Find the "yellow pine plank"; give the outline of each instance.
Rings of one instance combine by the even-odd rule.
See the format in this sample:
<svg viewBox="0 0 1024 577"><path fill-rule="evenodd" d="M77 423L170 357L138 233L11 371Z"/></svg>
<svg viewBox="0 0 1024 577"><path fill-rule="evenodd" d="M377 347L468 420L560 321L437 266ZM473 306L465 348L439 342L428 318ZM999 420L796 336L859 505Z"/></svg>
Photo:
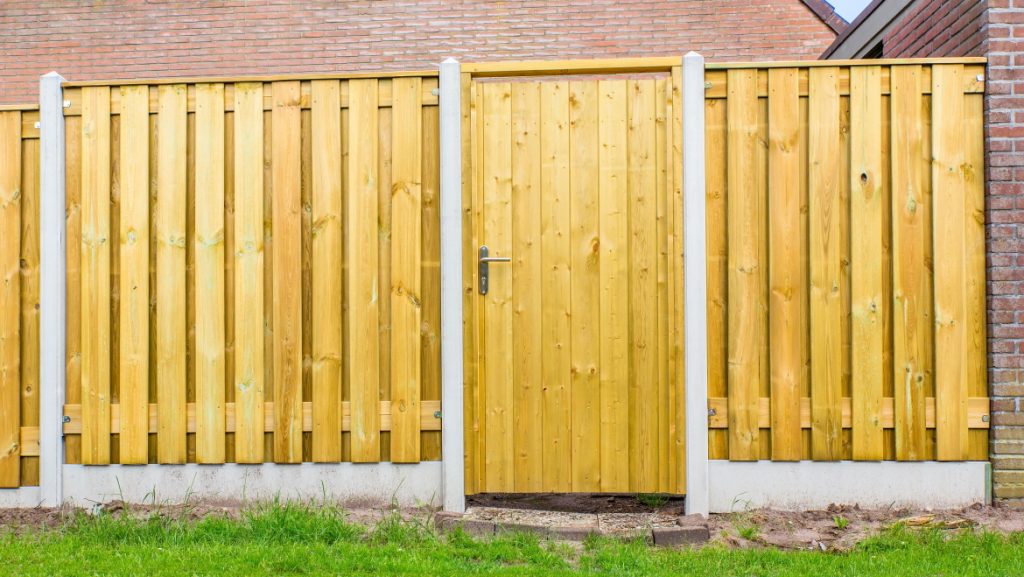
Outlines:
<svg viewBox="0 0 1024 577"><path fill-rule="evenodd" d="M21 483L21 333L20 328L21 306L21 275L20 271L22 167L21 111L5 111L0 113L0 202L0 488L18 487Z"/></svg>
<svg viewBox="0 0 1024 577"><path fill-rule="evenodd" d="M392 213L390 302L391 306L391 400L395 410L391 435L391 461L396 462L418 462L420 458L420 434L418 414L420 405L422 353L420 337L423 319L422 238L422 91L420 78L397 78L392 80Z"/></svg>
<svg viewBox="0 0 1024 577"><path fill-rule="evenodd" d="M629 490L629 451L628 424L629 410L629 268L627 142L627 85L623 80L600 80L599 85L599 192L600 199L599 236L600 335L601 487L603 492L623 492Z"/></svg>
<svg viewBox="0 0 1024 577"><path fill-rule="evenodd" d="M342 261L341 131L340 84L335 80L320 80L312 82L312 113L313 187L312 207L313 229L312 233L313 367L312 379L313 419L312 459L316 462L336 462L342 459L341 437L337 433L341 419L343 334L341 265Z"/></svg>
<svg viewBox="0 0 1024 577"><path fill-rule="evenodd" d="M571 227L569 164L569 84L565 81L541 82L540 109L540 152L541 274L541 308L543 332L541 336L544 439L542 461L543 485L546 491L567 492L572 490L572 453L571 388L570 313L572 308L570 278L571 245L570 241Z"/></svg>
<svg viewBox="0 0 1024 577"><path fill-rule="evenodd" d="M157 279L156 283L157 303L156 333L157 355L157 397L160 410L160 423L157 442L159 463L184 463L186 459L186 433L184 407L186 402L186 284L185 272L186 204L186 85L161 85L159 93L158 134L158 187L155 223L157 238Z"/></svg>
<svg viewBox="0 0 1024 577"><path fill-rule="evenodd" d="M378 214L377 188L378 184L378 88L376 80L350 80L349 84L350 104L348 119L349 152L346 215L349 241L345 246L348 264L347 283L349 302L350 381L353 425L351 443L352 461L357 462L378 462L380 457L380 440L379 413L376 407L380 399L379 382L379 341Z"/></svg>
<svg viewBox="0 0 1024 577"><path fill-rule="evenodd" d="M272 186L273 276L273 389L275 405L274 458L276 462L293 463L302 461L301 409L302 391L301 229L301 112L299 107L300 83L296 82L273 82L272 91L274 102L272 121Z"/></svg>
<svg viewBox="0 0 1024 577"><path fill-rule="evenodd" d="M967 304L966 265L967 205L965 201L965 166L964 98L962 87L963 65L956 64L932 66L932 165L934 254L941 256L934 261L935 368L936 424L937 460L955 461L967 458L969 447L967 420L967 401L971 376L965 353L969 350L970 342L966 328L966 308Z"/></svg>
<svg viewBox="0 0 1024 577"><path fill-rule="evenodd" d="M110 309L110 170L111 155L109 102L111 93L108 87L83 88L82 100L81 143L81 307L81 396L83 407L82 464L106 464L110 462L110 434L109 430L111 361L109 352L111 344Z"/></svg>
<svg viewBox="0 0 1024 577"><path fill-rule="evenodd" d="M600 205L598 170L599 166L598 83L592 80L574 80L569 82L570 144L570 211L571 243L570 282L572 289L571 339L570 348L571 353L572 487L573 492L597 492L602 490L601 469L601 400L600 377L601 338L599 321L601 306L600 283Z"/></svg>
<svg viewBox="0 0 1024 577"><path fill-rule="evenodd" d="M810 290L812 421L812 455L815 460L839 460L842 456L840 401L842 393L842 368L841 235L841 203L838 165L840 161L838 67L813 68L810 72L809 109L809 212L810 232L809 241L811 281Z"/></svg>
<svg viewBox="0 0 1024 577"><path fill-rule="evenodd" d="M931 353L926 349L927 333L931 330L925 292L928 288L924 244L928 241L924 221L927 213L925 184L923 130L924 123L922 101L921 67L916 65L891 67L891 156L893 265L893 298L894 342L893 363L896 411L896 459L901 460L921 460L926 458L926 429L924 421L924 401L926 389L926 356Z"/></svg>
<svg viewBox="0 0 1024 577"><path fill-rule="evenodd" d="M757 421L757 400L760 394L763 358L761 354L762 343L767 337L767 313L763 287L767 278L765 263L760 262L761 248L759 244L766 222L766 199L762 198L755 168L758 154L758 104L756 94L756 70L730 70L728 74L727 118L728 122L727 146L728 278L728 390L730 423L729 432L729 458L733 460L755 460L759 458L760 439Z"/></svg>
<svg viewBox="0 0 1024 577"><path fill-rule="evenodd" d="M657 222L655 243L657 322L656 332L657 352L657 387L659 424L655 431L658 444L658 475L657 488L659 492L674 492L680 464L686 458L680 459L675 445L681 414L678 404L682 397L677 397L677 389L671 379L678 359L672 357L672 344L675 340L676 321L673 316L678 314L674 307L675 271L671 268L676 221L672 206L675 199L672 187L674 180L674 169L672 157L674 145L673 137L675 118L673 114L673 87L678 69L674 68L672 76L655 80L655 154L656 172L655 217Z"/></svg>
<svg viewBox="0 0 1024 577"><path fill-rule="evenodd" d="M24 432L25 427L38 427L40 403L39 379L40 363L40 234L40 148L38 139L26 139L25 119L31 115L23 112L22 125L21 201L22 205L21 234L21 373L21 424ZM39 459L25 453L26 444L23 440L22 447L21 485L26 486L39 484Z"/></svg>
<svg viewBox="0 0 1024 577"><path fill-rule="evenodd" d="M196 378L196 402L199 413L196 434L196 460L200 463L223 463L225 459L225 381L226 377L225 336L225 202L225 137L224 84L201 84L196 86L195 147L196 177L194 247L195 258Z"/></svg>
<svg viewBox="0 0 1024 577"><path fill-rule="evenodd" d="M512 318L513 263L499 263L490 265L489 290L483 299L482 316L482 354L487 364L480 370L483 376L485 416L485 488L493 492L509 492L514 490L515 475L513 406L514 400ZM483 139L482 146L483 213L482 240L489 248L491 256L512 256L512 173L511 86L507 83L482 84Z"/></svg>
<svg viewBox="0 0 1024 577"><path fill-rule="evenodd" d="M707 206L706 204L707 284L708 393L711 397L727 397L727 358L728 332L727 289L728 285L727 204L728 193L727 170L727 104L725 100L705 99L705 165ZM728 459L729 430L711 430L709 434L709 459Z"/></svg>
<svg viewBox="0 0 1024 577"><path fill-rule="evenodd" d="M264 417L264 338L263 315L264 287L264 215L263 206L264 122L262 106L263 85L259 83L239 83L234 86L234 128L234 263L234 396L238 411L235 439L235 458L238 463L262 463L264 458L263 423Z"/></svg>
<svg viewBox="0 0 1024 577"><path fill-rule="evenodd" d="M543 490L543 447L544 443L542 349L542 293L541 198L540 84L536 82L518 82L512 85L511 115L512 149L512 181L511 198L514 216L512 220L512 326L513 330L512 353L513 362L515 479L513 488L518 492L535 492Z"/></svg>
<svg viewBox="0 0 1024 577"><path fill-rule="evenodd" d="M379 324L379 391L381 399L390 400L392 392L391 369L391 300L390 296L392 268L392 161L393 157L392 138L392 110L380 108L378 122L378 174L377 179L379 227L378 260L378 286L383 287L385 296L379 300L378 316ZM380 440L380 461L390 461L391 441L391 432L381 433ZM387 80L379 83L380 90L390 94L392 90L392 82Z"/></svg>
<svg viewBox="0 0 1024 577"><path fill-rule="evenodd" d="M658 153L656 144L657 86L655 79L638 79L627 82L626 115L627 189L625 214L628 218L628 253L627 266L629 313L626 320L628 329L627 420L624 424L628 431L629 447L628 471L630 490L653 494L659 491L660 449L659 429L668 429L667 411L662 416L662 409L668 407L667 399L662 397L659 369L659 334L658 265L659 233L664 234L658 222ZM621 467L626 463L619 461L616 466Z"/></svg>
<svg viewBox="0 0 1024 577"><path fill-rule="evenodd" d="M666 142L664 160L671 168L665 167L666 193L670 195L665 201L666 219L666 229L670 235L665 240L666 253L665 258L669 282L665 298L670 303L667 309L669 334L667 375L669 392L670 422L666 446L662 451L668 451L670 468L666 490L679 494L685 493L687 480L685 464L686 444L685 434L686 418L684 336L683 332L685 320L682 288L685 282L683 267L684 239L682 168L683 160L682 137L683 126L682 79L682 68L677 66L672 69L671 83L666 87L670 94L667 98L663 122Z"/></svg>
<svg viewBox="0 0 1024 577"><path fill-rule="evenodd" d="M66 247L67 310L66 315L67 331L65 367L66 371L65 401L80 403L82 398L82 360L81 353L82 287L81 283L82 239L81 183L82 179L82 116L65 118L65 171ZM73 436L65 439L65 463L79 465L82 461L82 436Z"/></svg>
<svg viewBox="0 0 1024 577"><path fill-rule="evenodd" d="M119 434L119 462L123 464L146 464L148 460L147 414L149 401L149 237L150 233L149 180L149 95L147 86L121 86L120 147L120 197L119 236L120 263L119 368L119 403L122 408L122 429Z"/></svg>
<svg viewBox="0 0 1024 577"><path fill-rule="evenodd" d="M480 301L477 291L477 262L472 258L479 246L479 225L480 189L478 176L480 172L478 147L480 130L478 92L468 73L463 73L460 78L461 102L462 173L461 180L463 210L462 217L463 236L462 240L463 304L464 422L465 458L464 473L466 494L474 494L481 490L482 461L480 457L481 414L479 410L480 386L479 364L480 360L479 334L480 330L478 310Z"/></svg>
<svg viewBox="0 0 1024 577"><path fill-rule="evenodd" d="M800 127L799 118L798 69L775 68L768 71L769 141L768 145L770 278L770 349L772 421L771 426L771 454L774 461L795 461L801 459L801 433L799 422L798 402L805 374L801 349L801 333L807 329L807 320L803 315L802 301L807 297L802 276L800 255L805 250L800 221L806 217L801 210L799 142Z"/></svg>
<svg viewBox="0 0 1024 577"><path fill-rule="evenodd" d="M422 221L422 292L421 301L422 313L421 356L421 400L441 399L441 369L440 348L441 344L440 275L440 176L439 109L435 106L423 106L422 111ZM421 436L421 449L420 460L439 460L441 456L441 436L436 432L424 431Z"/></svg>
<svg viewBox="0 0 1024 577"><path fill-rule="evenodd" d="M888 209L883 198L880 67L854 67L850 73L850 140L851 168L850 175L851 203L850 212L851 232L852 370L852 455L855 460L881 460L884 454L881 406L886 367L883 362L885 331L884 314L889 305L883 297L883 238L887 232L883 227L883 215Z"/></svg>
<svg viewBox="0 0 1024 577"><path fill-rule="evenodd" d="M985 396L988 392L987 372L986 311L985 188L984 151L984 96L980 94L965 95L965 162L964 167L965 189L965 280L967 288L967 299L965 307L965 326L967 345L965 359L968 369L969 392L973 396ZM970 454L968 458L972 460L984 460L988 458L989 448L987 431L970 431Z"/></svg>

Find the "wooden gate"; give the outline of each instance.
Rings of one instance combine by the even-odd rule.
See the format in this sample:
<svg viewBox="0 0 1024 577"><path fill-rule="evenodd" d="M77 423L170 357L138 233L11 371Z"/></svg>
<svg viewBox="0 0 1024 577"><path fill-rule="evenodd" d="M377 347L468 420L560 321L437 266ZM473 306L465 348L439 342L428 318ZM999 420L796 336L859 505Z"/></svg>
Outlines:
<svg viewBox="0 0 1024 577"><path fill-rule="evenodd" d="M682 324L682 291L679 92L680 70L666 67L663 72L595 77L464 78L464 98L470 102L465 148L468 160L465 227L467 492L684 492Z"/></svg>

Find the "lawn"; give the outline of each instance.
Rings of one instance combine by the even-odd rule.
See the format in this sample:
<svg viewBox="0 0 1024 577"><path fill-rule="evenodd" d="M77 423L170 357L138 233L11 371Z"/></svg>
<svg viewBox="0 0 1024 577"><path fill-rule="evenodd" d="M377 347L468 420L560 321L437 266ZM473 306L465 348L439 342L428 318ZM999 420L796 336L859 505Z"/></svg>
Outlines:
<svg viewBox="0 0 1024 577"><path fill-rule="evenodd" d="M107 515L77 516L58 529L14 533L8 530L0 536L0 575L49 576L147 575L222 575L252 577L294 575L620 575L751 576L977 576L992 577L1024 575L1024 535L906 529L897 525L846 553L786 552L768 549L742 550L708 547L698 550L663 550L640 544L593 538L581 547L540 540L533 536L512 534L485 541L474 539L460 532L438 536L428 520L401 520L396 514L371 529L347 520L343 510L278 504L248 511L236 520L211 516L194 522L160 517L140 519Z"/></svg>

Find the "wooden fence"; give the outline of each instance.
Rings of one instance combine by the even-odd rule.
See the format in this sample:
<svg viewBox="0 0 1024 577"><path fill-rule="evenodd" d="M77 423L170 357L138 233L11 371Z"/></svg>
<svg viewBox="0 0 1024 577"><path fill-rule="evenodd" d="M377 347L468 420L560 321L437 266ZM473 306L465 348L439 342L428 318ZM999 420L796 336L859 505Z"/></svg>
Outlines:
<svg viewBox="0 0 1024 577"><path fill-rule="evenodd" d="M37 126L39 115L36 107L0 107L0 488L39 485L38 445L39 405L38 383L39 379L39 130Z"/></svg>
<svg viewBox="0 0 1024 577"><path fill-rule="evenodd" d="M837 460L950 460L987 459L987 415L984 234L983 59L937 64L866 61L852 65L708 65L706 103L708 237L710 454L712 459Z"/></svg>
<svg viewBox="0 0 1024 577"><path fill-rule="evenodd" d="M65 85L68 240L68 336L66 454L68 463L374 462L435 460L440 457L439 254L437 73L403 73L385 77L217 80Z"/></svg>

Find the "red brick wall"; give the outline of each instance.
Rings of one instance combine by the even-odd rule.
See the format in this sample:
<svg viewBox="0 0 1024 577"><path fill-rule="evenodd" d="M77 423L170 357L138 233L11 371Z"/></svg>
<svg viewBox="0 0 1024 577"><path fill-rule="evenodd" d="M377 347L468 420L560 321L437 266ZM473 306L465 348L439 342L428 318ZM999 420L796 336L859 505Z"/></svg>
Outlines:
<svg viewBox="0 0 1024 577"><path fill-rule="evenodd" d="M886 57L964 56L982 56L984 52L987 0L925 0L911 7L910 12L883 37L883 52Z"/></svg>
<svg viewBox="0 0 1024 577"><path fill-rule="evenodd" d="M801 0L508 0L500 2L471 0L379 0L298 2L286 0L237 0L204 2L117 0L101 1L2 0L0 12L0 104L35 101L39 75L55 69L68 79L265 74L346 71L362 69L430 68L449 55L468 60L587 58L682 54L694 49L715 60L814 59L836 36Z"/></svg>

